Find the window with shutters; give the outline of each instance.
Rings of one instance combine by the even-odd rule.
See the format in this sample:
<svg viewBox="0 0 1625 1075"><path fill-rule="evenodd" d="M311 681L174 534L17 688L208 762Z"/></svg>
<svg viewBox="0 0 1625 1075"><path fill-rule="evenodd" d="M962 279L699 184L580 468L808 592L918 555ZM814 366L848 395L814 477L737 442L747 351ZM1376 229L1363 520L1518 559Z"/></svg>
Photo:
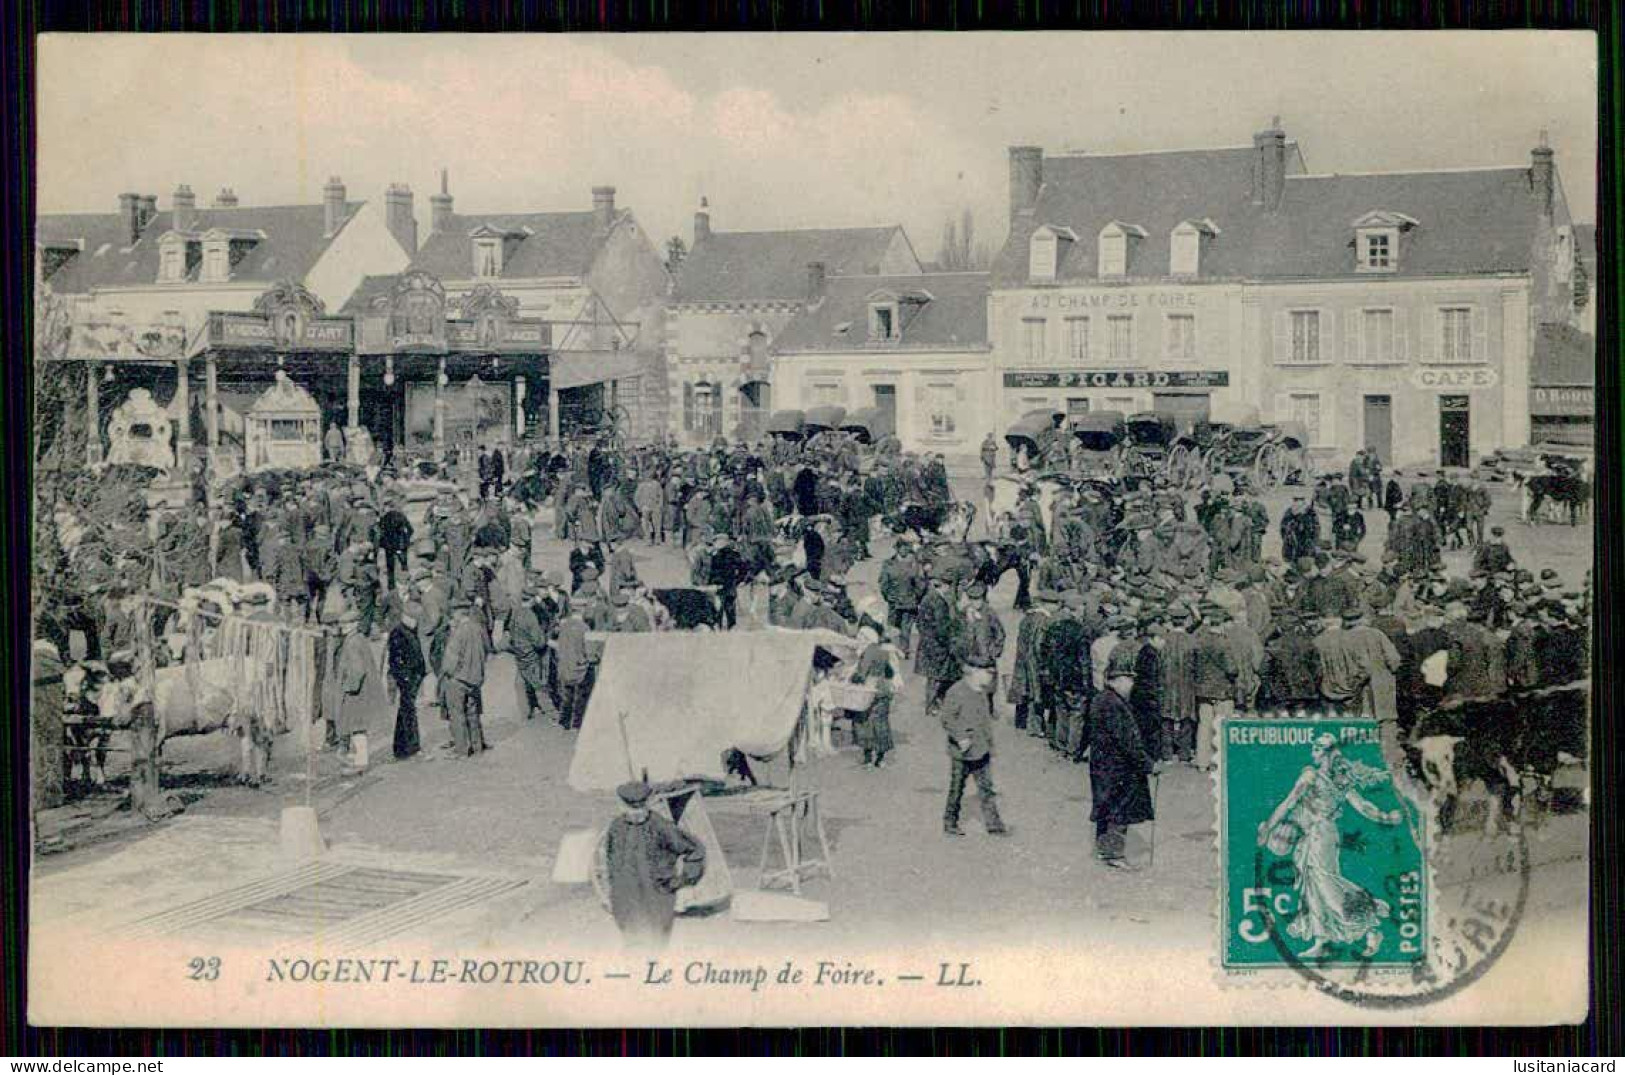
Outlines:
<svg viewBox="0 0 1625 1075"><path fill-rule="evenodd" d="M1443 307L1438 310L1439 342L1438 361L1442 363L1470 363L1480 360L1474 353L1473 340L1473 310L1469 307Z"/></svg>
<svg viewBox="0 0 1625 1075"><path fill-rule="evenodd" d="M1290 420L1302 423L1306 429L1310 445L1318 445L1322 443L1321 413L1321 398L1319 394L1311 393L1294 393L1289 396L1288 412Z"/></svg>
<svg viewBox="0 0 1625 1075"><path fill-rule="evenodd" d="M958 391L953 383L938 382L926 384L926 408L930 436L937 438L951 438L956 434Z"/></svg>
<svg viewBox="0 0 1625 1075"><path fill-rule="evenodd" d="M1361 360L1366 363L1375 364L1391 363L1398 360L1395 339L1396 324L1394 311L1390 308L1380 309L1366 309L1362 311L1360 328L1362 347Z"/></svg>
<svg viewBox="0 0 1625 1075"><path fill-rule="evenodd" d="M1047 359L1045 333L1045 321L1041 319L1022 319L1022 356L1028 365L1043 365Z"/></svg>
<svg viewBox="0 0 1625 1075"><path fill-rule="evenodd" d="M1087 364L1090 359L1090 319L1086 317L1072 317L1066 319L1068 357L1073 364Z"/></svg>
<svg viewBox="0 0 1625 1075"><path fill-rule="evenodd" d="M1197 354L1196 343L1196 317L1190 314L1170 314L1166 320L1166 357L1172 360L1194 360Z"/></svg>
<svg viewBox="0 0 1625 1075"><path fill-rule="evenodd" d="M720 387L704 382L693 386L694 431L708 437L719 435L721 430L721 402Z"/></svg>
<svg viewBox="0 0 1625 1075"><path fill-rule="evenodd" d="M1317 364L1323 361L1321 349L1321 323L1319 310L1294 310L1289 312L1289 336L1286 352L1281 358L1283 362L1293 364Z"/></svg>
<svg viewBox="0 0 1625 1075"><path fill-rule="evenodd" d="M1110 359L1115 364L1130 363L1134 360L1133 337L1133 315L1115 315L1107 318L1107 323L1110 345Z"/></svg>

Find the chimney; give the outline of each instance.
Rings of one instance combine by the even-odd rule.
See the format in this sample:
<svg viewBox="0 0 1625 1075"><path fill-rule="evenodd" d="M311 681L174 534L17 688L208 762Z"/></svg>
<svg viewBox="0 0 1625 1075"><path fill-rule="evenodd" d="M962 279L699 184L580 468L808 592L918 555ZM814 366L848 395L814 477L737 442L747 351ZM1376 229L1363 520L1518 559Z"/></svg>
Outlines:
<svg viewBox="0 0 1625 1075"><path fill-rule="evenodd" d="M694 215L693 238L693 246L697 248L703 239L709 239L711 232L708 200L702 195L699 208Z"/></svg>
<svg viewBox="0 0 1625 1075"><path fill-rule="evenodd" d="M188 184L179 184L172 193L172 204L173 226L177 231L189 231L196 222L196 198Z"/></svg>
<svg viewBox="0 0 1625 1075"><path fill-rule="evenodd" d="M1042 183L1043 150L1039 146L1011 146L1009 152L1010 217L1012 225L1021 214L1035 209Z"/></svg>
<svg viewBox="0 0 1625 1075"><path fill-rule="evenodd" d="M807 263L807 290L806 301L811 305L815 305L821 301L824 296L826 279L826 264L820 260Z"/></svg>
<svg viewBox="0 0 1625 1075"><path fill-rule="evenodd" d="M593 208L597 228L601 231L608 231L615 219L615 205L614 198L616 190L613 186L596 186L592 188Z"/></svg>
<svg viewBox="0 0 1625 1075"><path fill-rule="evenodd" d="M453 197L449 192L449 182L447 170L442 168L440 178L440 192L430 196L431 216L431 233L437 233L450 229L453 212Z"/></svg>
<svg viewBox="0 0 1625 1075"><path fill-rule="evenodd" d="M1271 213L1278 208L1284 191L1285 168L1286 162L1285 133L1280 124L1280 117L1275 116L1269 129L1254 134L1255 158L1253 194L1253 202Z"/></svg>
<svg viewBox="0 0 1625 1075"><path fill-rule="evenodd" d="M239 205L237 196L231 188L223 187L215 197L212 204L214 208L235 208Z"/></svg>
<svg viewBox="0 0 1625 1075"><path fill-rule="evenodd" d="M343 222L345 217L346 189L340 178L332 175L324 186L323 191L324 217L324 235L330 237L336 233Z"/></svg>
<svg viewBox="0 0 1625 1075"><path fill-rule="evenodd" d="M393 183L386 189L385 198L386 226L409 256L417 253L417 224L414 213L414 196L409 186L399 183Z"/></svg>
<svg viewBox="0 0 1625 1075"><path fill-rule="evenodd" d="M157 196L152 194L136 195L136 230L142 234L157 216Z"/></svg>
<svg viewBox="0 0 1625 1075"><path fill-rule="evenodd" d="M1539 144L1531 151L1532 173L1532 187L1542 218L1552 218L1554 207L1555 179L1553 150L1549 147L1547 131L1542 129L1539 136Z"/></svg>
<svg viewBox="0 0 1625 1075"><path fill-rule="evenodd" d="M133 193L121 193L118 197L119 213L128 243L133 244L138 240L142 230L142 222L140 218L140 195Z"/></svg>

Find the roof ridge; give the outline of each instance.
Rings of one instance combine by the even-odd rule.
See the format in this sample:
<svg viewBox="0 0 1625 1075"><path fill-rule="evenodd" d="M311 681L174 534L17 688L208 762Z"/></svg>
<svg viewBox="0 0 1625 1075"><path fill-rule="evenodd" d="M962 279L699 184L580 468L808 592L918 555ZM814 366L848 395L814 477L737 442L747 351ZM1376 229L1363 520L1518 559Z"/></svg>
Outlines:
<svg viewBox="0 0 1625 1075"><path fill-rule="evenodd" d="M710 234L710 238L744 236L824 233L837 232L886 231L902 228L900 224L893 224L828 227L811 227L768 229L746 231L730 230L713 230Z"/></svg>
<svg viewBox="0 0 1625 1075"><path fill-rule="evenodd" d="M1421 176L1437 174L1456 174L1476 172L1507 171L1526 171L1529 165L1487 165L1446 168L1408 169L1294 174L1285 176L1287 180L1302 180L1357 177L1398 176Z"/></svg>
<svg viewBox="0 0 1625 1075"><path fill-rule="evenodd" d="M1080 149L1045 155L1046 160L1073 160L1106 159L1143 156L1166 155L1181 153L1208 153L1242 151L1253 151L1256 147L1249 145L1234 145L1211 147L1191 147L1139 150L1116 152L1098 152ZM1295 141L1287 140L1286 145L1297 145Z"/></svg>

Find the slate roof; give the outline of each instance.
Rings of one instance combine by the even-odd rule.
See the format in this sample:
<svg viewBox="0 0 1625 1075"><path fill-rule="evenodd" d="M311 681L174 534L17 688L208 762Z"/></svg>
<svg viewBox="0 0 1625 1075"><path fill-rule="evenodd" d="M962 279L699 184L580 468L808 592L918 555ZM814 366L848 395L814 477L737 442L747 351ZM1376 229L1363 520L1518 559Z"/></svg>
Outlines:
<svg viewBox="0 0 1625 1075"><path fill-rule="evenodd" d="M850 276L827 278L824 301L804 309L786 325L772 345L775 352L869 352L985 349L988 345L987 314L989 274L966 272L899 276ZM890 341L869 340L869 299L878 292L901 296L931 296L924 304L900 303L901 339Z"/></svg>
<svg viewBox="0 0 1625 1075"><path fill-rule="evenodd" d="M400 280L400 274L386 274L382 275L367 275L362 278L356 289L336 312L341 315L349 315L362 313L369 309L374 298L381 295L389 294Z"/></svg>
<svg viewBox="0 0 1625 1075"><path fill-rule="evenodd" d="M879 273L885 253L901 229L900 225L865 228L788 230L755 232L714 232L696 244L678 268L673 293L675 302L733 302L805 300L809 262L823 261L829 276Z"/></svg>
<svg viewBox="0 0 1625 1075"><path fill-rule="evenodd" d="M1376 209L1412 216L1420 225L1401 234L1397 278L1527 271L1538 217L1529 166L1462 170L1330 175L1306 175L1296 145L1288 142L1286 181L1280 205L1271 213L1251 200L1256 151L1251 147L1110 156L1046 156L1036 212L1018 221L993 267L994 287L1027 287L1029 236L1041 225L1072 228L1078 240L1068 244L1057 271L1058 282L1097 280L1099 231L1114 220L1144 228L1148 236L1130 244L1128 277L1165 277L1170 271L1170 233L1183 220L1212 219L1220 234L1202 240L1200 278L1269 279L1348 277L1355 274L1353 221Z"/></svg>
<svg viewBox="0 0 1625 1075"><path fill-rule="evenodd" d="M1594 337L1568 325L1547 323L1538 326L1530 367L1530 384L1537 386L1560 386L1565 387L1594 386L1596 378L1596 341Z"/></svg>
<svg viewBox="0 0 1625 1075"><path fill-rule="evenodd" d="M579 212L503 214L454 214L446 227L430 233L422 242L410 268L425 270L444 280L465 280L473 277L473 241L470 233L484 225L524 236L505 249L500 278L580 277L588 274L610 231L599 231L592 211ZM630 210L617 210L616 226L631 217Z"/></svg>
<svg viewBox="0 0 1625 1075"><path fill-rule="evenodd" d="M84 249L49 277L49 284L57 293L82 293L97 287L157 285L158 281L159 239L173 228L173 212L158 212L133 246L128 244L121 214L41 214L36 223L37 241L84 239ZM345 220L333 237L325 235L325 210L323 205L213 207L196 209L189 231L200 234L214 228L263 232L265 236L231 269L231 282L274 282L287 278L302 280L365 202L346 202Z"/></svg>

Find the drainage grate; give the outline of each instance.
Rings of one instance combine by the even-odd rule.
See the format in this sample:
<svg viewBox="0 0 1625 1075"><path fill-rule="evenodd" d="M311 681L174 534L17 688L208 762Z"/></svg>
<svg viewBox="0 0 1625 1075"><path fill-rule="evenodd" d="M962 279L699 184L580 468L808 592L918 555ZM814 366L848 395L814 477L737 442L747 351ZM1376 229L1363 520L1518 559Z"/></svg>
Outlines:
<svg viewBox="0 0 1625 1075"><path fill-rule="evenodd" d="M521 886L525 881L499 877L477 877L318 863L229 890L132 922L121 931L127 936L144 937L183 933L199 939L240 940L252 936L284 941L319 935L325 943L355 945L375 942Z"/></svg>

